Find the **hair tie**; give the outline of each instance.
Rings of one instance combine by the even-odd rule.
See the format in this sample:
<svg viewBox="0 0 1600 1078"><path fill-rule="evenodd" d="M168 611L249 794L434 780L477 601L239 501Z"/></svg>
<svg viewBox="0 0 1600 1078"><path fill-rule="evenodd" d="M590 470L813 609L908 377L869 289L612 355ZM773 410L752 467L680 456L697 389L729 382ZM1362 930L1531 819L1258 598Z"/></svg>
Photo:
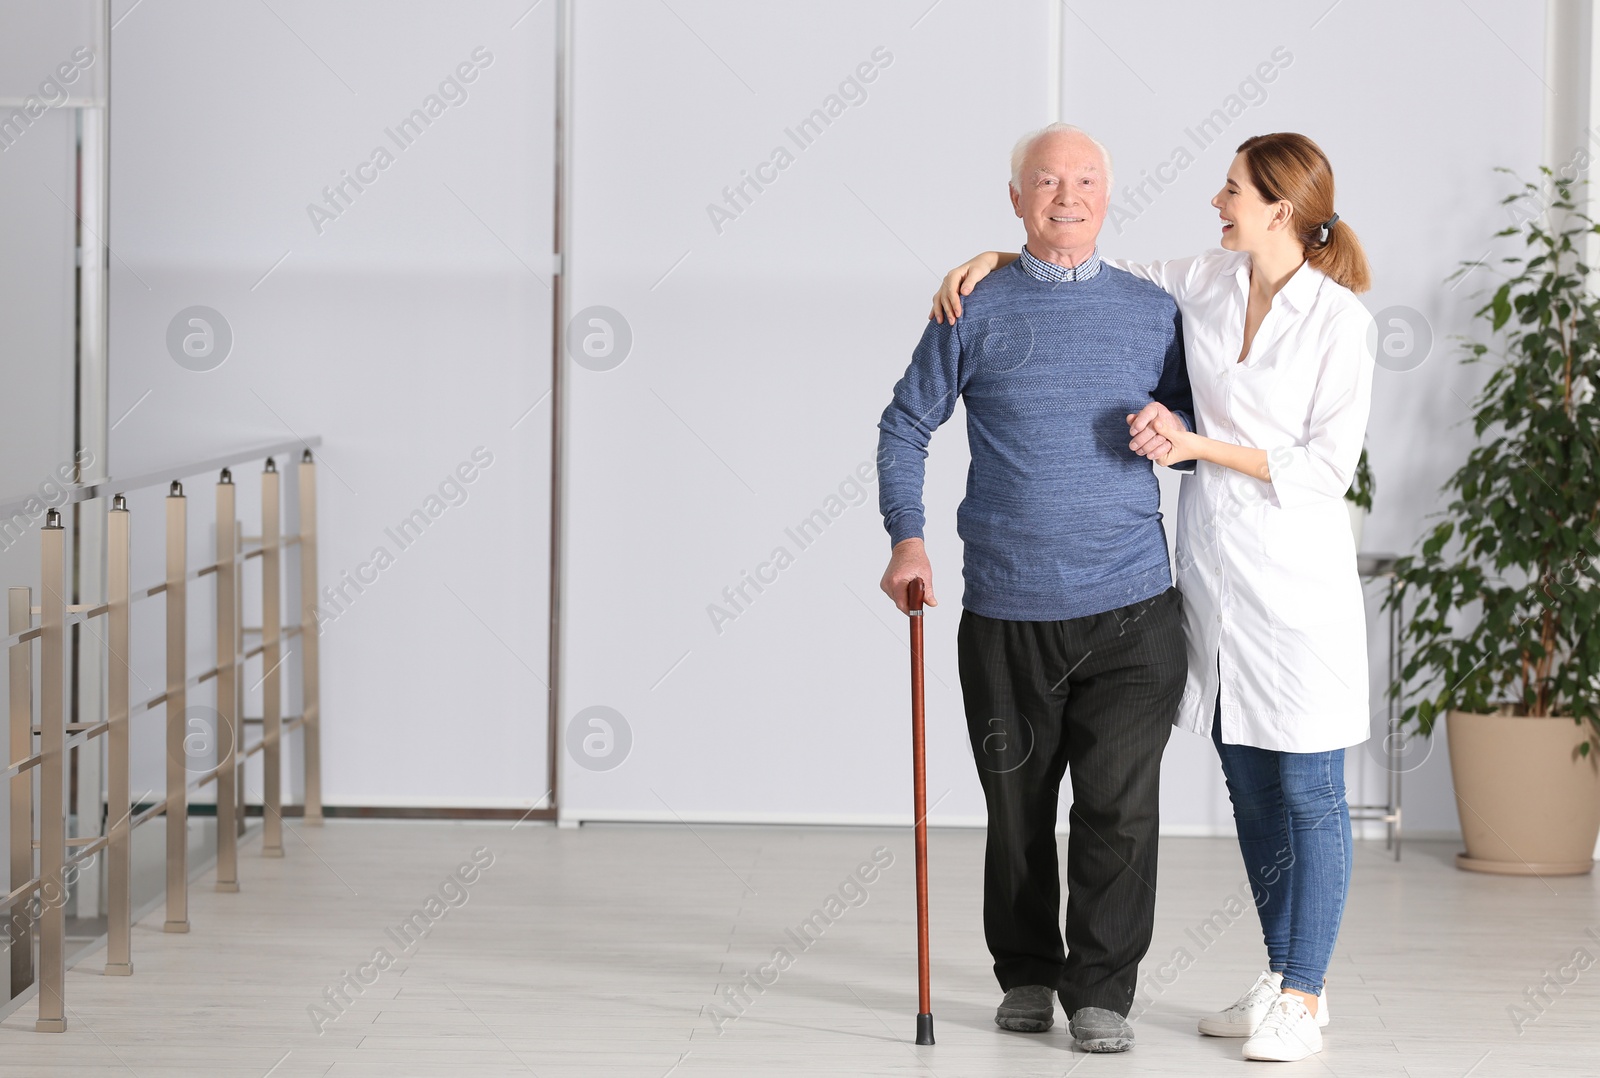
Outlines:
<svg viewBox="0 0 1600 1078"><path fill-rule="evenodd" d="M1329 241L1331 227L1340 219L1339 215L1336 211L1328 220L1319 226L1319 235L1318 239L1319 245L1325 246Z"/></svg>

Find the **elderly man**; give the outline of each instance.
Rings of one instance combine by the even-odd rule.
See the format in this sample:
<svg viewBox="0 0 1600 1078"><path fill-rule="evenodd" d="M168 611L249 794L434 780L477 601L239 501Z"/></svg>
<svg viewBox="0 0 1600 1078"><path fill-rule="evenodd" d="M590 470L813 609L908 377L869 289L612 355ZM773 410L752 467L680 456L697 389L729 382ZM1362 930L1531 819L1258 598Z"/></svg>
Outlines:
<svg viewBox="0 0 1600 1078"><path fill-rule="evenodd" d="M1040 1033L1052 1026L1057 991L1077 1045L1089 1051L1127 1051L1134 1038L1126 1017L1134 998L1138 964L1151 942L1156 880L1159 769L1186 672L1180 596L1173 584L1150 461L1129 451L1126 416L1155 399L1193 428L1177 308L1163 290L1102 263L1095 243L1108 207L1112 168L1104 147L1074 126L1055 124L1021 139L1013 153L1010 197L1028 237L1019 260L979 282L958 324L929 324L879 424L880 506L894 551L880 585L904 612L909 581L921 578L929 605L936 605L931 568L923 543L922 488L930 434L964 401L972 463L956 524L964 545L965 592L958 634L958 662L970 739L988 809L984 929L1003 997L995 1021L1005 1029ZM1060 782L1071 768L1065 944L1063 949L1055 830Z"/></svg>

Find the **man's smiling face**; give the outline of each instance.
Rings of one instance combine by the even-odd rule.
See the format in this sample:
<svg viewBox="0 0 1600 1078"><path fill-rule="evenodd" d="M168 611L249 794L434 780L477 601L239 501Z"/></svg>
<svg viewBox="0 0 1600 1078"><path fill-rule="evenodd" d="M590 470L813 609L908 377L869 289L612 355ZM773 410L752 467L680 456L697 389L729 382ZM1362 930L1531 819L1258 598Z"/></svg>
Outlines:
<svg viewBox="0 0 1600 1078"><path fill-rule="evenodd" d="M1103 155L1093 142L1078 132L1056 132L1038 139L1027 151L1018 180L1011 188L1012 205L1026 227L1029 248L1037 257L1074 264L1091 254L1108 208L1109 186Z"/></svg>

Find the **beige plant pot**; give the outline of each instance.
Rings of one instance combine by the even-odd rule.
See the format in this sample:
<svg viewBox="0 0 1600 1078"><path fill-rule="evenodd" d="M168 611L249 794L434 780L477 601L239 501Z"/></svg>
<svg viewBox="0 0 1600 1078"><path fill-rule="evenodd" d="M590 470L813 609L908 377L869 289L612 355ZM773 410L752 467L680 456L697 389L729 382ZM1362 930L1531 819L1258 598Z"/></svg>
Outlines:
<svg viewBox="0 0 1600 1078"><path fill-rule="evenodd" d="M1487 873L1546 876L1590 873L1597 838L1600 834L1600 762L1593 753L1581 758L1577 751L1590 729L1569 719L1492 715L1450 711L1447 722L1451 768L1466 852L1457 856L1458 868Z"/></svg>

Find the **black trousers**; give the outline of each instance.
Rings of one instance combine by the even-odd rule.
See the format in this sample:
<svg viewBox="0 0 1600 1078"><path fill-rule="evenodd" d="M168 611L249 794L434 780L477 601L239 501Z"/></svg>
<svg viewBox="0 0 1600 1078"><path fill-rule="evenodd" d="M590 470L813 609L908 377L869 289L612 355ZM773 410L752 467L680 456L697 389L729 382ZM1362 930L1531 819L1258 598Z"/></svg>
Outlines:
<svg viewBox="0 0 1600 1078"><path fill-rule="evenodd" d="M1155 899L1160 761L1187 675L1180 592L1173 587L1149 600L1096 615L1061 621L1008 621L963 611L958 632L958 661L969 733L988 809L984 904L985 933L1001 988L1041 984L1057 988L1068 1015L1087 1005L1127 1014L1135 996L1138 964L1151 942ZM1073 798L1069 820L1065 950L1061 928L1059 871L1055 830L1060 783L1070 767Z"/></svg>

